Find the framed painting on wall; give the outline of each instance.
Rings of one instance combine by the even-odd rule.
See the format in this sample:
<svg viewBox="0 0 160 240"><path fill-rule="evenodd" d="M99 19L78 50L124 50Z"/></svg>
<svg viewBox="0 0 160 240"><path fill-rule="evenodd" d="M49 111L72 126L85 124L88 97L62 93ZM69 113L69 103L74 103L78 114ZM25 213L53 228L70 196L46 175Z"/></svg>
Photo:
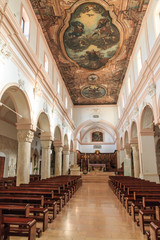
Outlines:
<svg viewBox="0 0 160 240"><path fill-rule="evenodd" d="M103 133L99 131L94 131L96 132L92 132L92 139L91 137L92 142L103 142Z"/></svg>

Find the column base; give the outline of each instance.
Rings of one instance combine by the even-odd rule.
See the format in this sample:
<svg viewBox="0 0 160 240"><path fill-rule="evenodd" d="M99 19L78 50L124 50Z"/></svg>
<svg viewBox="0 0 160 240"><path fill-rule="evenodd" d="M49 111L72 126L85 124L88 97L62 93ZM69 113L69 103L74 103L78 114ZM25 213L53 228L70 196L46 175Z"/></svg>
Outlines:
<svg viewBox="0 0 160 240"><path fill-rule="evenodd" d="M159 183L160 181L158 174L143 174L143 177L142 178L146 180L148 180L154 182Z"/></svg>
<svg viewBox="0 0 160 240"><path fill-rule="evenodd" d="M80 175L80 167L77 165L75 165L71 167L70 170L70 175Z"/></svg>

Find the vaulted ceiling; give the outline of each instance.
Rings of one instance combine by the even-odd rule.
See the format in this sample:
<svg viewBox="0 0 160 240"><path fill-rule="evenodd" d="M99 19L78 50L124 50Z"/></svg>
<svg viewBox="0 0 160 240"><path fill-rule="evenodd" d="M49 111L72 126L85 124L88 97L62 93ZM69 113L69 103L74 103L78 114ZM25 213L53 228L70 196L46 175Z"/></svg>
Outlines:
<svg viewBox="0 0 160 240"><path fill-rule="evenodd" d="M74 104L76 105L99 104L116 104L129 61L143 18L149 2L149 0L93 0L89 1L83 0L30 0L38 20L41 26L49 46Z"/></svg>

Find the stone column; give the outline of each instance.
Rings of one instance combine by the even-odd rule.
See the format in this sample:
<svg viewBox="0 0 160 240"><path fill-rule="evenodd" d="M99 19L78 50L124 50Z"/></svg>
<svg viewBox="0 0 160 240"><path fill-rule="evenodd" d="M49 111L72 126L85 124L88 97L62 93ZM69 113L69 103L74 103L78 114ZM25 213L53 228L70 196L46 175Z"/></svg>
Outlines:
<svg viewBox="0 0 160 240"><path fill-rule="evenodd" d="M29 130L18 130L17 134L18 146L18 154L17 171L17 180L16 185L18 186L23 183L29 183L30 179L30 167L31 149L31 143L33 139L34 135L33 131Z"/></svg>
<svg viewBox="0 0 160 240"><path fill-rule="evenodd" d="M131 165L131 148L126 148L124 149L125 153L124 166L124 176L132 176Z"/></svg>
<svg viewBox="0 0 160 240"><path fill-rule="evenodd" d="M70 151L70 166L74 165L74 152L72 151Z"/></svg>
<svg viewBox="0 0 160 240"><path fill-rule="evenodd" d="M74 166L77 166L77 152L74 152Z"/></svg>
<svg viewBox="0 0 160 240"><path fill-rule="evenodd" d="M150 134L146 129L146 132L141 132L140 140L141 148L141 154L142 168L141 173L142 171L142 176L140 176L146 180L153 181L159 183L159 178L157 168L156 153L155 148L155 144L154 135L153 131L150 130Z"/></svg>
<svg viewBox="0 0 160 240"><path fill-rule="evenodd" d="M69 165L69 159L70 151L66 150L67 151L63 151L63 175L68 175Z"/></svg>
<svg viewBox="0 0 160 240"><path fill-rule="evenodd" d="M120 151L117 151L117 168L120 168L121 167L120 160Z"/></svg>
<svg viewBox="0 0 160 240"><path fill-rule="evenodd" d="M59 176L62 175L61 169L62 167L62 152L63 148L62 147L58 147L58 146L54 148L55 150L55 176Z"/></svg>
<svg viewBox="0 0 160 240"><path fill-rule="evenodd" d="M45 179L50 177L50 169L51 153L51 143L53 143L49 140L50 141L42 141L41 139L42 153L41 169L41 179Z"/></svg>
<svg viewBox="0 0 160 240"><path fill-rule="evenodd" d="M134 171L134 177L139 178L140 172L140 168L139 157L139 153L138 144L134 143L136 144L131 144L131 145L133 152L133 157Z"/></svg>
<svg viewBox="0 0 160 240"><path fill-rule="evenodd" d="M122 165L123 162L124 164L125 154L124 149L120 149L120 168Z"/></svg>

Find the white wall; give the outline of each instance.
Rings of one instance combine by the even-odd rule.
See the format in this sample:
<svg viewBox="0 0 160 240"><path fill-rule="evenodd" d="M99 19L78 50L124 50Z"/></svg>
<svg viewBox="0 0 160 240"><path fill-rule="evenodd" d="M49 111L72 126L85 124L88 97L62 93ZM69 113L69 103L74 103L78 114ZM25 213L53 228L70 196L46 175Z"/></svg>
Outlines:
<svg viewBox="0 0 160 240"><path fill-rule="evenodd" d="M97 150L98 150L102 153L111 153L115 152L116 148L116 144L112 144L114 145L101 145L101 149L98 149L94 148L94 145L85 145L80 145L80 152L85 153L93 153ZM99 145L100 144L95 144L95 145Z"/></svg>
<svg viewBox="0 0 160 240"><path fill-rule="evenodd" d="M104 120L106 121L114 126L116 126L116 125L118 121L118 113L116 104L115 106L90 106L86 105L88 106L74 106L74 112L73 117L75 124L77 127L84 122L88 120L93 120L93 115L99 115L100 117L100 119L94 121L102 120Z"/></svg>

